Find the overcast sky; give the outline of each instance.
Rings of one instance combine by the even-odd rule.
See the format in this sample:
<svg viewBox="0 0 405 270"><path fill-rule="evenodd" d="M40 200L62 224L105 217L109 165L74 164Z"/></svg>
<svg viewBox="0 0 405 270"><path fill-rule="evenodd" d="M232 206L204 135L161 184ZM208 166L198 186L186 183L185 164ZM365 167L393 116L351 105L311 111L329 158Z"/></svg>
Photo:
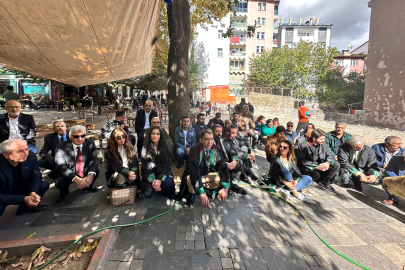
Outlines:
<svg viewBox="0 0 405 270"><path fill-rule="evenodd" d="M280 19L284 18L285 23L289 18L293 18L293 21L297 23L300 17L302 18L304 23L311 18L320 18L320 22L326 24L333 24L331 32L331 46L336 46L340 50L347 49L349 44L356 48L368 40L369 36L370 9L367 4L370 0L280 0L279 13Z"/></svg>

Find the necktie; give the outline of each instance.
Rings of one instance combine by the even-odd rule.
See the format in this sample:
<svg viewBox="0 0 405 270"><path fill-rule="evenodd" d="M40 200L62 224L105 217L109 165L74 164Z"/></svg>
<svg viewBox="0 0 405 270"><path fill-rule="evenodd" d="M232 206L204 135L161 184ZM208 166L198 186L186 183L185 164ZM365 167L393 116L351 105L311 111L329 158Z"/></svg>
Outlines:
<svg viewBox="0 0 405 270"><path fill-rule="evenodd" d="M64 140L64 136L62 136L60 140L60 142L63 142Z"/></svg>
<svg viewBox="0 0 405 270"><path fill-rule="evenodd" d="M83 178L84 177L83 170L83 160L82 153L79 146L78 148L77 146L76 166L76 173L79 177Z"/></svg>

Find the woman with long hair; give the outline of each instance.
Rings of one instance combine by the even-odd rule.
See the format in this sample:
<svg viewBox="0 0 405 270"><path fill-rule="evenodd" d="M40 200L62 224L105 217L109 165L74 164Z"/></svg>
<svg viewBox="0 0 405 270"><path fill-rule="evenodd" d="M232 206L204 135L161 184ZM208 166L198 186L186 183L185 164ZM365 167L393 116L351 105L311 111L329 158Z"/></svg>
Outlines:
<svg viewBox="0 0 405 270"><path fill-rule="evenodd" d="M312 203L312 198L299 192L300 191L305 188L312 184L312 178L307 175L301 175L295 161L295 156L294 149L292 143L288 140L282 140L278 146L278 150L276 154L273 159L270 171L271 179L276 186L283 186L279 191L280 195L287 201L290 197L290 191L298 199L304 202Z"/></svg>
<svg viewBox="0 0 405 270"><path fill-rule="evenodd" d="M279 120L279 118L273 118L273 126L276 128L280 125Z"/></svg>
<svg viewBox="0 0 405 270"><path fill-rule="evenodd" d="M135 185L139 185L140 182L138 174L139 169L138 160L136 152L129 139L129 137L125 131L125 130L120 127L113 130L107 143L107 147L104 155L104 159L107 169L106 174L107 187L124 186Z"/></svg>
<svg viewBox="0 0 405 270"><path fill-rule="evenodd" d="M151 130L149 140L145 147L144 145L141 152L141 162L142 166L141 169L142 174L141 189L143 195L150 197L156 191L162 191L165 197L173 186L172 165L171 161L172 157L171 151L162 133L162 128L159 126L154 126Z"/></svg>

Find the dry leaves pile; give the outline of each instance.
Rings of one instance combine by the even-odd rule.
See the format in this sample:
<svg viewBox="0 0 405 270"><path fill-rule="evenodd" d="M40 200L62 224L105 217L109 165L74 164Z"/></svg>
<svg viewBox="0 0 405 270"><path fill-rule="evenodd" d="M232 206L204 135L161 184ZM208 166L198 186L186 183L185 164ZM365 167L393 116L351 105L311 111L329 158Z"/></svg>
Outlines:
<svg viewBox="0 0 405 270"><path fill-rule="evenodd" d="M41 246L34 251L31 256L24 256L17 260L17 256L7 258L8 253L7 251L3 252L0 249L0 266L8 266L11 264L12 268L7 268L14 270L33 270L39 267L51 259L51 249ZM95 241L92 239L88 239L86 243L81 244L79 241L76 248L68 251L63 254L51 264L44 268L44 270L58 269L66 265L72 260L77 260L81 257L83 253L86 253L97 247L99 241Z"/></svg>

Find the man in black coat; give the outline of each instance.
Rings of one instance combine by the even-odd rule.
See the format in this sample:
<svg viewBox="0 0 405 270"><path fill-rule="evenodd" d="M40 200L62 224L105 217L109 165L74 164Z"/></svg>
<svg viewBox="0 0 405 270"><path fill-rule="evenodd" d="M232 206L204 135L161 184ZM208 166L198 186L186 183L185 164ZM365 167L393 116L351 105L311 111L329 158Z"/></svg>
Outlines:
<svg viewBox="0 0 405 270"><path fill-rule="evenodd" d="M199 140L201 135L201 131L209 128L205 123L205 121L206 117L204 113L199 113L197 116L197 120L193 127L194 128L196 133L196 138L198 142Z"/></svg>
<svg viewBox="0 0 405 270"><path fill-rule="evenodd" d="M55 156L56 148L58 144L64 141L69 140L69 131L66 130L66 124L62 121L55 121L53 124L54 133L49 134L44 137L44 144L42 148L39 153L39 155L41 158L38 162L39 167L44 168L51 170L51 171L48 175L51 179L55 178L57 172L55 162ZM51 153L48 152L51 151Z"/></svg>
<svg viewBox="0 0 405 270"><path fill-rule="evenodd" d="M138 139L137 142L137 146L138 158L139 156L140 158L143 145L144 137L144 133L145 129L149 128L153 117L158 117L158 115L156 111L152 110L152 106L153 106L151 101L146 101L144 105L144 109L142 109L138 110L136 115L135 122L135 130L137 134Z"/></svg>
<svg viewBox="0 0 405 270"><path fill-rule="evenodd" d="M189 156L185 170L182 177L181 188L180 187L181 193L185 188L187 196L187 201L188 205L194 205L195 194L199 195L203 206L209 206L209 200L206 191L210 196L218 194L218 198L221 200L225 200L228 195L228 190L230 186L230 179L227 165L220 149L218 146L214 145L213 134L211 130L208 129L203 131L199 142L191 147Z"/></svg>
<svg viewBox="0 0 405 270"><path fill-rule="evenodd" d="M38 152L35 146L36 145L35 138L37 129L35 123L33 116L21 113L22 106L18 101L14 100L10 100L5 104L5 108L7 111L7 113L0 115L0 143L8 139L22 139L26 141L28 145L29 150L37 155Z"/></svg>
<svg viewBox="0 0 405 270"><path fill-rule="evenodd" d="M215 117L210 119L208 124L207 126L211 129L214 124L217 124L223 127L224 126L225 126L224 122L221 119L221 114L222 113L218 112L215 115Z"/></svg>
<svg viewBox="0 0 405 270"><path fill-rule="evenodd" d="M19 139L11 139L3 141L0 145L2 152L0 156L0 214L1 216L8 205L19 205L17 211L17 215L23 214L26 212L37 212L46 209L48 206L38 206L41 199L49 187L49 183L42 181L42 176L39 169L36 156L31 152L29 152L26 141Z"/></svg>
<svg viewBox="0 0 405 270"><path fill-rule="evenodd" d="M348 188L349 186L349 179L353 180L354 188L362 193L362 182L367 183L375 183L380 175L380 171L374 151L369 146L365 145L364 139L361 136L355 135L350 138L350 140L344 143L339 147L338 154L338 159L341 166L339 174L344 186Z"/></svg>
<svg viewBox="0 0 405 270"><path fill-rule="evenodd" d="M319 129L314 129L311 135L312 139L310 143L307 141L300 143L298 146L299 157L297 159L300 170L303 175L308 175L312 177L313 181L318 183L327 190L333 192L335 191L331 184L332 180L339 171L340 165L325 142L326 134L323 130Z"/></svg>
<svg viewBox="0 0 405 270"><path fill-rule="evenodd" d="M61 203L69 193L69 187L72 182L79 188L84 190L84 192L98 192L97 188L93 187L94 182L98 176L99 172L98 166L99 162L97 155L97 150L94 141L90 139L85 139L86 131L83 126L76 125L70 128L70 136L69 134L70 141L65 141L59 144L56 151L55 160L58 172L58 175L55 182L56 186L60 191L60 193L56 203Z"/></svg>

